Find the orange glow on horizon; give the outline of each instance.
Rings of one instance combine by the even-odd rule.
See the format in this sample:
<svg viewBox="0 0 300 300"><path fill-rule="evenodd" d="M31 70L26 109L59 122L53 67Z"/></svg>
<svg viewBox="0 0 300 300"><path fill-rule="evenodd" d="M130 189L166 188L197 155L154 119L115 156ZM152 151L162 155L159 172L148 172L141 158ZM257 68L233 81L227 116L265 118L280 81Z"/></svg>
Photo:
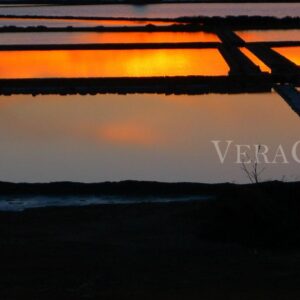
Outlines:
<svg viewBox="0 0 300 300"><path fill-rule="evenodd" d="M160 49L158 50L65 50L43 51L2 51L0 57L0 78L63 78L94 77L137 77L170 76L207 75L207 76L220 75L227 75L229 69L221 55L216 49Z"/></svg>
<svg viewBox="0 0 300 300"><path fill-rule="evenodd" d="M275 51L284 56L291 61L299 66L300 66L300 48L299 46L297 47L283 47L271 48Z"/></svg>

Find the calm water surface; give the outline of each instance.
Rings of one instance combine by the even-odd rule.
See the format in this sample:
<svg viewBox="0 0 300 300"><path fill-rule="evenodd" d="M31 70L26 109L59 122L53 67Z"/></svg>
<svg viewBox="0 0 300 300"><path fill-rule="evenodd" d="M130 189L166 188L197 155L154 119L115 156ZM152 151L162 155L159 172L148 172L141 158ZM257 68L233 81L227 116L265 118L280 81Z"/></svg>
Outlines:
<svg viewBox="0 0 300 300"><path fill-rule="evenodd" d="M289 16L298 17L300 14L300 3L268 3L270 4L260 3L255 4L247 3L227 3L223 4L217 3L212 4L202 3L195 4L162 4L140 5L96 5L78 6L74 5L70 6L59 6L25 7L0 7L0 15L10 14L21 15L40 15L63 16L86 16L109 17L166 17L173 18L183 16L217 16L240 15L247 15L252 16L254 15L284 17Z"/></svg>
<svg viewBox="0 0 300 300"><path fill-rule="evenodd" d="M300 29L295 29L297 30L264 30L238 31L236 32L239 36L247 42L258 42L279 41L300 41Z"/></svg>
<svg viewBox="0 0 300 300"><path fill-rule="evenodd" d="M240 47L241 52L245 55L255 64L260 67L261 71L271 73L271 69L262 61L254 54L246 48L242 47L241 49Z"/></svg>
<svg viewBox="0 0 300 300"><path fill-rule="evenodd" d="M49 78L53 77L57 78L100 77L140 77L163 76L213 75L228 75L229 68L220 53L217 49L159 49L157 50L66 50L44 51L1 51L0 60L0 78Z"/></svg>
<svg viewBox="0 0 300 300"><path fill-rule="evenodd" d="M200 32L195 32L191 33L185 32L122 32L68 32L54 32L48 33L45 32L41 33L0 33L0 44L8 45L13 44L70 44L93 43L160 43L197 42L220 42L219 38L215 34Z"/></svg>
<svg viewBox="0 0 300 300"><path fill-rule="evenodd" d="M300 47L278 47L272 49L276 51L287 58L299 66L300 66Z"/></svg>
<svg viewBox="0 0 300 300"><path fill-rule="evenodd" d="M236 152L234 146L230 150L224 164L222 165L210 140L232 140L238 144L268 144L272 158L279 144L283 146L289 160L292 145L299 140L300 119L280 97L275 94L233 95L211 95L198 96L128 95L66 96L20 96L0 97L0 132L1 146L0 150L1 180L16 181L40 181L69 180L91 182L97 181L130 179L145 180L176 181L222 182L226 181L247 182L246 176L236 162ZM299 180L299 165L291 160L289 164L267 165L261 179L282 179L283 175L288 180Z"/></svg>

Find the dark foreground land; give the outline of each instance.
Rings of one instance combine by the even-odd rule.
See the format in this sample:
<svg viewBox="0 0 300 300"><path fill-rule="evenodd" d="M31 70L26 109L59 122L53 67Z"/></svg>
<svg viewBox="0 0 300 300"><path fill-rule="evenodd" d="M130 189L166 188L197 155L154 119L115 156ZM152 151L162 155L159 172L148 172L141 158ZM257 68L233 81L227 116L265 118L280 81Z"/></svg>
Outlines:
<svg viewBox="0 0 300 300"><path fill-rule="evenodd" d="M107 194L132 195L143 197L150 194L178 195L190 190L190 194L215 194L215 200L177 203L109 205L82 207L30 209L20 213L4 212L0 213L0 300L37 299L254 299L300 299L300 249L299 216L300 183L286 184L276 182L249 186L220 185L216 186L186 184L176 185L126 182L87 186L72 184L41 185L35 186L1 184L2 194L28 195L36 193L49 195L54 190L61 194L71 194L80 188L81 194Z"/></svg>

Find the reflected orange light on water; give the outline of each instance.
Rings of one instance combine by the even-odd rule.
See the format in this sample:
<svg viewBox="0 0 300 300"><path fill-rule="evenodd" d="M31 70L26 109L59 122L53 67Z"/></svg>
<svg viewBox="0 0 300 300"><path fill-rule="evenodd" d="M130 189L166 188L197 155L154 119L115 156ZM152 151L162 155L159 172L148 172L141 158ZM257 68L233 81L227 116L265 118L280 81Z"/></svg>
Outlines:
<svg viewBox="0 0 300 300"><path fill-rule="evenodd" d="M122 144L146 146L153 145L161 143L161 139L159 133L155 130L141 124L128 122L126 123L113 123L104 125L98 129L98 137L103 140L109 143L118 144Z"/></svg>
<svg viewBox="0 0 300 300"><path fill-rule="evenodd" d="M297 30L265 30L237 31L236 34L241 37L241 38L247 42L257 42L278 41L296 41L300 40L300 29L295 29Z"/></svg>
<svg viewBox="0 0 300 300"><path fill-rule="evenodd" d="M219 38L214 34L207 33L203 32L195 32L191 33L187 32L127 32L119 32L111 33L107 32L105 33L80 33L72 34L71 38L76 42L81 43L167 43L190 42L220 42Z"/></svg>
<svg viewBox="0 0 300 300"><path fill-rule="evenodd" d="M284 56L288 59L292 61L294 63L300 66L300 47L278 47L272 49L274 50L280 54Z"/></svg>
<svg viewBox="0 0 300 300"><path fill-rule="evenodd" d="M236 162L236 144L244 145L265 144L269 147L268 157L273 160L278 144L282 144L290 164L267 164L262 180L281 179L283 173L288 181L299 177L299 164L291 160L292 145L299 140L300 118L278 94L265 94L219 95L215 94L191 96L167 96L151 94L119 95L114 94L90 96L71 95L67 96L48 95L34 97L27 95L0 97L0 146L2 181L57 181L64 180L93 182L104 181L115 181L129 179L171 181L227 182L247 182L248 178ZM224 164L221 163L211 140L222 140L221 148L224 153L226 140L232 140L233 144L229 149Z"/></svg>
<svg viewBox="0 0 300 300"><path fill-rule="evenodd" d="M146 21L128 20L94 20L92 21L98 23L98 26L116 27L121 26L144 26L150 24L157 26L168 26L176 24L178 24L177 22L173 22L153 21ZM88 21L88 22L91 20L84 20L85 22Z"/></svg>
<svg viewBox="0 0 300 300"><path fill-rule="evenodd" d="M202 32L193 33L165 32L109 32L59 32L28 33L21 32L23 33L0 33L0 44L6 45L29 44L70 44L103 43L167 43L190 42L219 42L219 41L216 35Z"/></svg>
<svg viewBox="0 0 300 300"><path fill-rule="evenodd" d="M65 78L88 77L140 77L163 76L214 75L226 75L229 69L218 50L214 49L161 49L159 50L66 50L44 51L2 51L0 57L0 78Z"/></svg>
<svg viewBox="0 0 300 300"><path fill-rule="evenodd" d="M250 51L246 48L240 48L241 52L249 58L252 62L260 67L261 71L271 73L271 69L255 55Z"/></svg>

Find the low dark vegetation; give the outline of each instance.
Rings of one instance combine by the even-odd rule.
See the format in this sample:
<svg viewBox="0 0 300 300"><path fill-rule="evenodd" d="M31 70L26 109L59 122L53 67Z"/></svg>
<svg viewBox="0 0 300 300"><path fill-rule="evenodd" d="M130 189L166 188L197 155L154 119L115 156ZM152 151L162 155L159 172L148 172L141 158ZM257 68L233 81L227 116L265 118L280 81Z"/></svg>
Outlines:
<svg viewBox="0 0 300 300"><path fill-rule="evenodd" d="M237 30L248 29L287 29L300 28L300 17L290 17L280 18L264 16L239 16L217 17L208 17L200 16L198 17L188 17L178 18L177 20L181 22L187 22L196 24L200 23L204 24L208 28L221 28L225 26L229 28Z"/></svg>
<svg viewBox="0 0 300 300"><path fill-rule="evenodd" d="M201 230L201 237L211 240L216 240L224 242L233 242L242 244L251 247L257 247L283 249L292 249L300 247L300 186L296 183L271 182L271 183L258 184L246 186L239 186L223 194L214 201L206 202L203 208L195 212L195 216L201 220L208 220L205 226L205 230Z"/></svg>
<svg viewBox="0 0 300 300"><path fill-rule="evenodd" d="M39 26L29 26L25 27L11 26L6 26L0 27L0 32L12 32L10 33L19 32L187 32L208 31L211 29L198 24L177 24L165 26L158 26L151 24L151 21L149 21L149 24L144 26L131 26L109 27L100 26L92 27L75 27L71 26L63 27L49 27L41 25Z"/></svg>

